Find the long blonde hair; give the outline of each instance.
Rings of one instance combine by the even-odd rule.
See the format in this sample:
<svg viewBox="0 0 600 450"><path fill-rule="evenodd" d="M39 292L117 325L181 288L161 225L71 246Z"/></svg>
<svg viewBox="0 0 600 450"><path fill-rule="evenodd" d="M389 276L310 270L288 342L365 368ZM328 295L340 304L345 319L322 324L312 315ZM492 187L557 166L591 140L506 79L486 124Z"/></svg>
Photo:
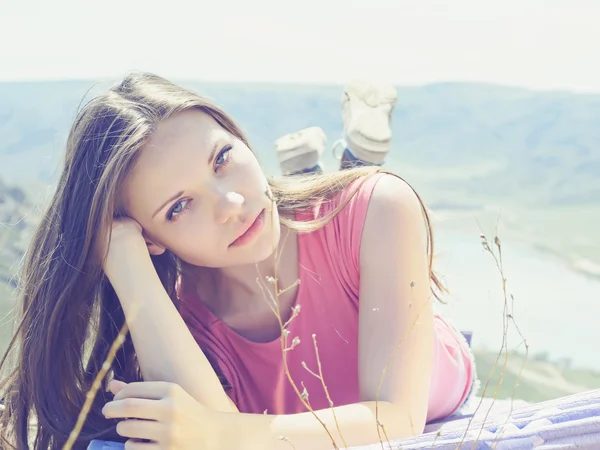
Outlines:
<svg viewBox="0 0 600 450"><path fill-rule="evenodd" d="M95 97L80 109L69 133L63 167L57 188L31 241L20 279L18 307L18 327L0 364L4 374L0 387L3 393L5 407L0 424L3 447L28 448L28 428L31 415L38 419L33 448L41 450L61 448L71 431L88 391L125 319L118 298L101 270L102 255L95 251L95 242L108 237L117 206L117 195L128 174L135 164L144 145L163 120L179 112L193 108L204 112L235 137L248 144L243 132L227 114L206 98L155 75L146 73L135 73L126 77L106 93ZM296 222L290 219L295 211L308 207L316 201L330 198L354 180L381 169L361 168L326 175L271 180L270 184L284 224L302 232L320 227L341 209L343 204L330 216L311 222ZM84 448L92 438L121 439L115 432L114 423L104 418L100 410L107 400L105 384L96 398L75 448ZM168 251L151 259L168 294L177 306L176 283L182 267L176 256ZM128 382L142 379L132 342L129 336L116 357L111 375ZM423 207L428 232L430 263L433 247L429 218ZM442 286L431 271L432 282L438 289Z"/></svg>

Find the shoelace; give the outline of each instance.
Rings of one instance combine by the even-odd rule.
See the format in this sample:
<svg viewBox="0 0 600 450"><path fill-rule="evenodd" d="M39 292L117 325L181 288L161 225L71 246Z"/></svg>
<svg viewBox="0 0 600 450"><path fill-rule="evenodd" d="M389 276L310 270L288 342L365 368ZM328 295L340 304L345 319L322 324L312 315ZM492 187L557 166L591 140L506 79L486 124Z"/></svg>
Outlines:
<svg viewBox="0 0 600 450"><path fill-rule="evenodd" d="M341 160L343 153L343 149L344 151L347 147L347 142L343 139L338 139L332 144L332 148L331 150L333 155L336 160ZM342 153L338 153L338 152L340 148L342 149Z"/></svg>

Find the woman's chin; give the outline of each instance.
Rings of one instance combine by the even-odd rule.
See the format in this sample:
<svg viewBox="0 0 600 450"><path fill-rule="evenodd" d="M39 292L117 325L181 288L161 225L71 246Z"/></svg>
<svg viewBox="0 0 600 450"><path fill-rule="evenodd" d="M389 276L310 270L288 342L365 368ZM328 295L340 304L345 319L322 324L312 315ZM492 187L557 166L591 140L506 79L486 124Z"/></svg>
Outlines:
<svg viewBox="0 0 600 450"><path fill-rule="evenodd" d="M280 239L281 231L278 225L275 230L265 230L265 232L256 243L257 244L251 251L252 263L259 263L264 261L274 255L278 248L281 244Z"/></svg>

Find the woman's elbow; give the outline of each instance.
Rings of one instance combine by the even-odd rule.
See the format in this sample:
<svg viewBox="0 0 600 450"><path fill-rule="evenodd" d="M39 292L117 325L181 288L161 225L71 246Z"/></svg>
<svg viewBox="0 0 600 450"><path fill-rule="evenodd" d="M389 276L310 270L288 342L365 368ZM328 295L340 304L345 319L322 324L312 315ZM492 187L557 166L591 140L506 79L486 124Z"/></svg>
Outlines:
<svg viewBox="0 0 600 450"><path fill-rule="evenodd" d="M386 416L384 424L381 413L379 421L383 429L387 431L389 439L397 439L413 437L423 434L424 432L427 420L427 408L412 408L406 405L400 405L389 403L389 412Z"/></svg>

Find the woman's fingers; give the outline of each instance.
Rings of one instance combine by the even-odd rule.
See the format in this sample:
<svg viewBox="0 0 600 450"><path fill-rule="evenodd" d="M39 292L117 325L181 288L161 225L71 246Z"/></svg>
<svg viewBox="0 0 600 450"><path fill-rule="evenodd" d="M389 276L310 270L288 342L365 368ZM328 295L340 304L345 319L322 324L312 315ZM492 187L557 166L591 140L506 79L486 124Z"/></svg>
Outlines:
<svg viewBox="0 0 600 450"><path fill-rule="evenodd" d="M125 399L113 401L106 403L102 410L103 415L108 419L114 419L131 418L158 421L164 420L167 407L163 402L152 400L136 398L125 398Z"/></svg>
<svg viewBox="0 0 600 450"><path fill-rule="evenodd" d="M131 439L125 442L125 450L160 450L159 444L152 442L147 442Z"/></svg>
<svg viewBox="0 0 600 450"><path fill-rule="evenodd" d="M128 384L124 387L115 395L114 399L119 400L132 397L158 400L176 395L181 389L178 385L172 383L162 382L136 382Z"/></svg>
<svg viewBox="0 0 600 450"><path fill-rule="evenodd" d="M108 387L112 394L115 395L119 392L128 384L124 382L119 380L111 380L108 385Z"/></svg>
<svg viewBox="0 0 600 450"><path fill-rule="evenodd" d="M122 421L117 424L116 430L119 435L124 437L136 439L147 439L155 442L159 442L161 437L160 432L162 425L154 421L129 419Z"/></svg>

